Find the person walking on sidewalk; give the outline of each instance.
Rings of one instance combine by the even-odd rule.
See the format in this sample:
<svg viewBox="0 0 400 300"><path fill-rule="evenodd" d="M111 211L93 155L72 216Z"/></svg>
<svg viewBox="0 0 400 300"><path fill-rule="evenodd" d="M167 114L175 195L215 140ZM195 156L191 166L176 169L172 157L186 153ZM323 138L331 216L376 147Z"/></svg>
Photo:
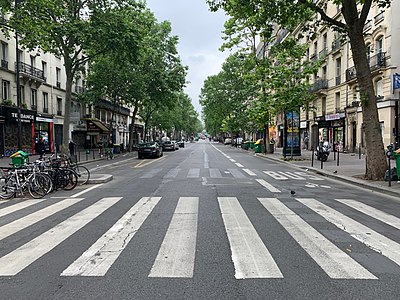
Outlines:
<svg viewBox="0 0 400 300"><path fill-rule="evenodd" d="M112 140L109 140L108 145L108 155L107 159L111 159L111 161L114 157L113 148L113 144Z"/></svg>
<svg viewBox="0 0 400 300"><path fill-rule="evenodd" d="M38 154L40 155L40 159L43 159L43 155L45 151L45 146L44 139L40 138L42 139L39 139L35 146L36 149L35 149Z"/></svg>

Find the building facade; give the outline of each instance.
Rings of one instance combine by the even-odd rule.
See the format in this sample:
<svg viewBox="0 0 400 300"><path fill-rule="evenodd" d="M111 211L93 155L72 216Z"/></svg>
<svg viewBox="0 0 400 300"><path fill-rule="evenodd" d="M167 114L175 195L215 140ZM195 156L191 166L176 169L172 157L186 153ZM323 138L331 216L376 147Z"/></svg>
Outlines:
<svg viewBox="0 0 400 300"><path fill-rule="evenodd" d="M63 59L48 53L44 53L38 49L34 51L28 51L16 45L15 36L7 37L0 32L0 80L1 84L0 103L0 155L9 156L18 150L19 139L21 139L22 150L29 154L34 154L36 141L44 138L47 152L60 151L63 137L65 95L65 87L66 77L63 64ZM129 125L131 121L131 112L129 108L118 105L114 106L108 100L100 100L93 106L82 105L74 100L78 94L83 92L85 88L85 82L82 78L75 81L72 90L71 116L69 127L70 136L79 148L93 148L112 140L114 144L120 144L127 145L129 138ZM17 83L20 87L21 111L21 128L22 136L18 136L19 130L17 92ZM20 73L19 82L17 82L17 69ZM2 22L6 22L5 18L0 16ZM137 129L138 135L140 135L140 128ZM17 66L17 54L19 63Z"/></svg>
<svg viewBox="0 0 400 300"><path fill-rule="evenodd" d="M327 140L341 150L352 152L364 151L365 144L362 111L360 92L358 88L350 44L327 26L319 26L316 30L316 35L303 35L300 27L295 31L290 33L282 29L277 29L276 39L282 40L287 36L292 35L301 43L305 43L309 45L305 60L322 60L322 64L318 71L313 75L310 82L312 86L310 91L316 95L309 111L300 110L300 134L302 147L315 147L321 140ZM391 7L386 10L379 8L375 3L371 8L367 21L364 27L365 40L368 48L368 57L372 74L383 140L384 144L397 143L397 149L400 145L400 140L398 120L399 110L398 106L399 96L399 90L393 88L395 74L400 72L400 19L395 17L400 13L400 1L392 1ZM324 4L323 7L328 15L341 21L343 18L338 7L329 1L317 1ZM279 133L283 130L283 117L278 115L276 122Z"/></svg>

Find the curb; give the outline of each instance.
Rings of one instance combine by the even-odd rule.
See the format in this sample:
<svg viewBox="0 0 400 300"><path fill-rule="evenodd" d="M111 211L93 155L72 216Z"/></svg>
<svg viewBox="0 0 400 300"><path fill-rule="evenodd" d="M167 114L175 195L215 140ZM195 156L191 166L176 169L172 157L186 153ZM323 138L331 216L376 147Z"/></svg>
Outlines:
<svg viewBox="0 0 400 300"><path fill-rule="evenodd" d="M387 188L375 185L366 181L356 179L351 177L333 174L334 173L324 171L313 167L299 166L288 161L283 161L274 157L268 156L261 154L255 154L255 156L265 159L272 160L276 162L279 162L283 164L289 164L293 167L306 171L310 171L323 176L343 182L350 184L357 185L358 187L377 192L392 196L399 197L400 195L400 191L395 190L391 190Z"/></svg>

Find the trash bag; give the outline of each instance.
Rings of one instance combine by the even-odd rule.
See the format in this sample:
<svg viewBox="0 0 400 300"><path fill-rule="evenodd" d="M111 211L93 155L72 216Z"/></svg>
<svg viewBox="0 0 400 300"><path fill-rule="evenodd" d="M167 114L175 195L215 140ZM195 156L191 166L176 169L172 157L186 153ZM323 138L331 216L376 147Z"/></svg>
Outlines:
<svg viewBox="0 0 400 300"><path fill-rule="evenodd" d="M396 167L393 167L390 171L390 180L392 181L396 181L398 180L397 171ZM389 170L386 170L384 177L385 182L386 181L389 181Z"/></svg>

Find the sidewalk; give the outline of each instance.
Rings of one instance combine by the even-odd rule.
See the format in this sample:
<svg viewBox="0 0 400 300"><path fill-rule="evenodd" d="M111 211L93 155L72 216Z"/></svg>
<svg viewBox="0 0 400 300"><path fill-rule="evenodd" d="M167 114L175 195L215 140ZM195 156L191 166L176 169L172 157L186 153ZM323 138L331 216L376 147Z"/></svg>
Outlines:
<svg viewBox="0 0 400 300"><path fill-rule="evenodd" d="M366 165L365 156L352 153L338 153L340 154L331 152L327 162L324 162L321 170L321 162L316 159L314 154L314 161L312 161L312 151L301 149L301 156L293 156L293 160L290 160L291 156L287 156L285 161L282 154L282 148L277 148L273 154L262 154L257 153L256 155L267 159L271 159L285 164L288 163L296 166L302 169L317 173L327 177L342 181L375 191L387 194L393 196L400 196L400 181L392 181L390 186L388 181L374 181L364 180L365 169ZM391 167L397 166L395 160L391 160Z"/></svg>

